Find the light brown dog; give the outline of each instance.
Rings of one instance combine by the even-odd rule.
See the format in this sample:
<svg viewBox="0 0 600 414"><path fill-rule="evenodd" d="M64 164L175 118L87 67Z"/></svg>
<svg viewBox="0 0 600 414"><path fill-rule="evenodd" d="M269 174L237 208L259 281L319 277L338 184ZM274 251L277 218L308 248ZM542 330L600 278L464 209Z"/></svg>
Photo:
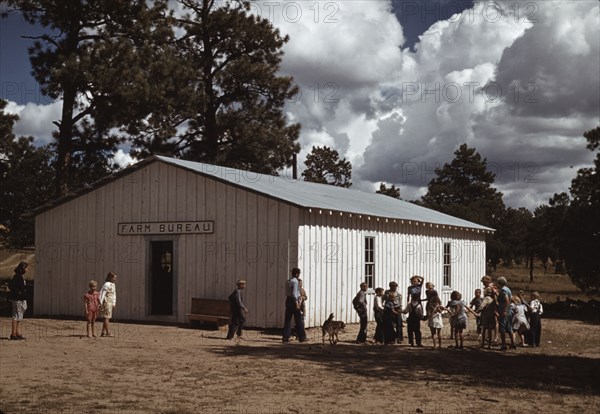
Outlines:
<svg viewBox="0 0 600 414"><path fill-rule="evenodd" d="M345 328L345 323L341 321L333 321L334 315L332 312L329 317L325 322L322 327L322 340L325 345L325 335L328 334L329 336L329 340L330 344L335 344L339 341L338 334L341 331Z"/></svg>

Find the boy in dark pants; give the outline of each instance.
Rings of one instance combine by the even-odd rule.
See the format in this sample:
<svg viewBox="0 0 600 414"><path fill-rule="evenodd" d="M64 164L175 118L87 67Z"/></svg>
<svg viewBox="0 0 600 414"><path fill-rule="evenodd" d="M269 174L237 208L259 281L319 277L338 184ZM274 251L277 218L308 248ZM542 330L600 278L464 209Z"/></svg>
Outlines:
<svg viewBox="0 0 600 414"><path fill-rule="evenodd" d="M417 347L422 347L421 339L422 339L420 327L420 323L422 319L423 315L423 309L421 304L419 300L411 300L411 301L402 313L408 314L407 323L407 329L409 342L410 346L414 346L415 342Z"/></svg>
<svg viewBox="0 0 600 414"><path fill-rule="evenodd" d="M380 287L375 289L376 295L374 299L374 305L373 307L376 324L376 329L374 337L375 343L384 344L384 327L383 316L384 312L383 301L383 297L384 289Z"/></svg>
<svg viewBox="0 0 600 414"><path fill-rule="evenodd" d="M367 284L364 282L360 284L360 290L357 294L353 300L353 306L357 313L360 319L360 326L358 335L356 339L356 343L366 343L367 337L367 325L368 323L367 306L366 292L368 288Z"/></svg>
<svg viewBox="0 0 600 414"><path fill-rule="evenodd" d="M242 337L242 332L245 321L245 315L247 314L248 310L243 303L242 293L246 285L246 280L237 280L237 288L229 295L229 300L231 315L231 320L228 331L227 338L229 340L233 339L235 333L239 339Z"/></svg>
<svg viewBox="0 0 600 414"><path fill-rule="evenodd" d="M531 296L531 302L529 303L530 315L530 336L531 340L529 345L533 347L540 347L541 331L542 328L541 323L541 316L543 313L543 307L539 299L539 292L533 292Z"/></svg>

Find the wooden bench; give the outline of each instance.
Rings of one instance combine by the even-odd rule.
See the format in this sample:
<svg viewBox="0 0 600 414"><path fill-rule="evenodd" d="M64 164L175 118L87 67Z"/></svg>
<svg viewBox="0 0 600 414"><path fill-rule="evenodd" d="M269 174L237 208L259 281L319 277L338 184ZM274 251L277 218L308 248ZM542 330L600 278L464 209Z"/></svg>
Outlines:
<svg viewBox="0 0 600 414"><path fill-rule="evenodd" d="M221 300L197 298L192 298L191 313L185 315L191 321L198 321L214 323L219 327L229 324L230 320L230 306L228 300Z"/></svg>

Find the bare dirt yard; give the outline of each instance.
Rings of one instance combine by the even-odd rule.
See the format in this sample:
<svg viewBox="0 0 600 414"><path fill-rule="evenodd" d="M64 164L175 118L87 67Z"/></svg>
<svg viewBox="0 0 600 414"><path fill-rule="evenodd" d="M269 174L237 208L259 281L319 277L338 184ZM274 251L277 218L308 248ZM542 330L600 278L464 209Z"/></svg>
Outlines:
<svg viewBox="0 0 600 414"><path fill-rule="evenodd" d="M600 326L577 321L543 319L542 347L522 348L506 352L479 349L475 341L474 321L471 317L466 350L433 349L428 337L423 348L411 348L405 344L385 346L352 344L358 329L356 325L348 326L336 346L321 345L320 329L309 330L310 342L282 344L278 331L246 331L246 340L232 342L225 340L223 331L170 326L112 323L115 338L85 339L85 321L27 318L24 327L25 341L9 341L10 319L0 317L0 411L7 413L282 413L365 413L378 411L392 413L475 413L488 412L511 413L537 412L552 413L597 413L600 406ZM442 343L448 347L453 342L446 338Z"/></svg>

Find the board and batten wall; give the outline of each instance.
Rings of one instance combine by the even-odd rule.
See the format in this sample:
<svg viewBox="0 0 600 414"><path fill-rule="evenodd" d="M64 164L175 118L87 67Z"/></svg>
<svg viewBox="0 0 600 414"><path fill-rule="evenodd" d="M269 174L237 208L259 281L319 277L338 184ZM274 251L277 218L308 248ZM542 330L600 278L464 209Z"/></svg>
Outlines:
<svg viewBox="0 0 600 414"><path fill-rule="evenodd" d="M451 229L447 226L363 216L345 213L314 210L302 210L300 216L300 226L298 234L298 262L302 272L304 286L308 296L306 326L320 326L333 311L335 319L358 324L358 317L352 306L352 300L358 291L360 283L364 281L364 238L370 236L375 238L375 258L374 285L388 290L389 282L396 281L399 285L398 290L403 296L403 308L406 303L406 292L412 275L423 275L426 281L433 282L444 304L448 301L452 290L457 290L463 294L463 300L470 301L476 288L481 286L480 279L485 273L485 236L482 232ZM443 243L451 243L451 285L443 287ZM372 308L374 295L369 294L369 319L374 320Z"/></svg>
<svg viewBox="0 0 600 414"><path fill-rule="evenodd" d="M36 270L35 314L80 316L83 312L83 297L90 279L96 279L100 289L109 270L117 273L117 305L114 318L129 320L155 320L184 322L193 297L225 299L234 288L236 279L247 279L246 302L250 312L246 323L251 326L283 326L285 289L290 268L298 264L290 261L289 249L295 249L298 238L299 209L295 207L160 161L155 161L63 204L41 213L36 218ZM150 241L173 240L174 274L174 317L154 316L149 314ZM117 235L118 222L214 221L214 234L145 235Z"/></svg>

